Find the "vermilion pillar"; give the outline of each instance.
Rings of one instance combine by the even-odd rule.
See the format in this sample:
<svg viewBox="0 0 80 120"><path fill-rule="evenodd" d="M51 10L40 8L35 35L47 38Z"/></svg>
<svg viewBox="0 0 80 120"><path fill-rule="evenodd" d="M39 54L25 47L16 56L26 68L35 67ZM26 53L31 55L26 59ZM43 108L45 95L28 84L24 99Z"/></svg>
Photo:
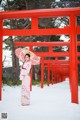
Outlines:
<svg viewBox="0 0 80 120"><path fill-rule="evenodd" d="M48 81L47 85L49 86L50 82L50 64L48 62Z"/></svg>
<svg viewBox="0 0 80 120"><path fill-rule="evenodd" d="M77 43L76 36L77 38L76 33L76 15L75 17L73 13L70 17L70 22L71 20L70 25L71 29L70 40L70 81L71 93L71 97L72 103L78 103L78 76L77 61Z"/></svg>
<svg viewBox="0 0 80 120"><path fill-rule="evenodd" d="M2 98L2 19L0 19L0 101Z"/></svg>
<svg viewBox="0 0 80 120"><path fill-rule="evenodd" d="M42 61L41 68L41 88L43 88L44 82L44 57L42 57L41 63Z"/></svg>

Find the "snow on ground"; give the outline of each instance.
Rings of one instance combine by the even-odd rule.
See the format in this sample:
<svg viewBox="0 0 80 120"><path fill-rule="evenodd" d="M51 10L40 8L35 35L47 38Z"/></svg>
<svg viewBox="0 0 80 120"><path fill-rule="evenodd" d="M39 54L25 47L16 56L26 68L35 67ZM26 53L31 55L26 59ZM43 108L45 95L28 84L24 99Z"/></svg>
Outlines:
<svg viewBox="0 0 80 120"><path fill-rule="evenodd" d="M3 113L7 113L7 120L80 120L80 103L78 104L71 103L71 98L69 86L69 82L67 81L64 82L52 85L49 86L49 87L45 85L43 89L38 86L33 86L33 89L31 93L31 105L29 106L21 106L20 100L21 86L15 87L3 86L3 92L2 101L0 101L0 114ZM79 89L79 102L80 100L80 87ZM0 120L4 120L2 119L0 119Z"/></svg>

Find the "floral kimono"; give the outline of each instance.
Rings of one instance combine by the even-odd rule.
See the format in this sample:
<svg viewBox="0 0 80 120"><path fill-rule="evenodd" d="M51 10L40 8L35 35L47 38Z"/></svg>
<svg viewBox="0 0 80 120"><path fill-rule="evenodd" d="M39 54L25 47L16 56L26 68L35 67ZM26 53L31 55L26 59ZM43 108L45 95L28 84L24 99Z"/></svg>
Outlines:
<svg viewBox="0 0 80 120"><path fill-rule="evenodd" d="M30 70L32 65L35 65L40 64L40 60L36 55L33 60L31 60L28 62L24 62L21 68L20 75L20 80L22 80L22 85L21 98L21 104L24 105L29 105L30 103Z"/></svg>

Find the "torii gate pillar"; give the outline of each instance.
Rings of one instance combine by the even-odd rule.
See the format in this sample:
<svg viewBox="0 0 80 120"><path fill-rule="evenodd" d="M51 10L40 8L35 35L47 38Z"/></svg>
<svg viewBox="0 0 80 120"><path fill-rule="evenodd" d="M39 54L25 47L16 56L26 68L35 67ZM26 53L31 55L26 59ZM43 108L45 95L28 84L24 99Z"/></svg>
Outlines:
<svg viewBox="0 0 80 120"><path fill-rule="evenodd" d="M70 24L71 28L70 41L70 81L71 93L71 97L72 103L78 103L78 76L77 61L77 41L76 36L77 38L76 31L76 17L73 13L70 17L70 22L71 20Z"/></svg>

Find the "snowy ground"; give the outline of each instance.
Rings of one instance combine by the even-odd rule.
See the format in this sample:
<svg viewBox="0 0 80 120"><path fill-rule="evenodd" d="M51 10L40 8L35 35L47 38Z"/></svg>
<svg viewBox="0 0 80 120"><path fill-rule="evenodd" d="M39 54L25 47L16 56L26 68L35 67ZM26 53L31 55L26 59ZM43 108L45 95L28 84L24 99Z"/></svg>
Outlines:
<svg viewBox="0 0 80 120"><path fill-rule="evenodd" d="M75 104L71 103L71 99L69 85L68 81L66 81L64 82L52 85L49 86L51 87L46 86L42 89L38 86L33 86L33 89L31 93L31 105L29 106L21 106L20 99L21 86L17 87L18 86L14 87L4 86L3 89L3 97L1 102L0 100L0 114L3 113L7 113L7 120L80 120L80 102L79 104ZM79 89L79 103L80 101L80 87ZM0 119L0 120L4 120L2 119Z"/></svg>

